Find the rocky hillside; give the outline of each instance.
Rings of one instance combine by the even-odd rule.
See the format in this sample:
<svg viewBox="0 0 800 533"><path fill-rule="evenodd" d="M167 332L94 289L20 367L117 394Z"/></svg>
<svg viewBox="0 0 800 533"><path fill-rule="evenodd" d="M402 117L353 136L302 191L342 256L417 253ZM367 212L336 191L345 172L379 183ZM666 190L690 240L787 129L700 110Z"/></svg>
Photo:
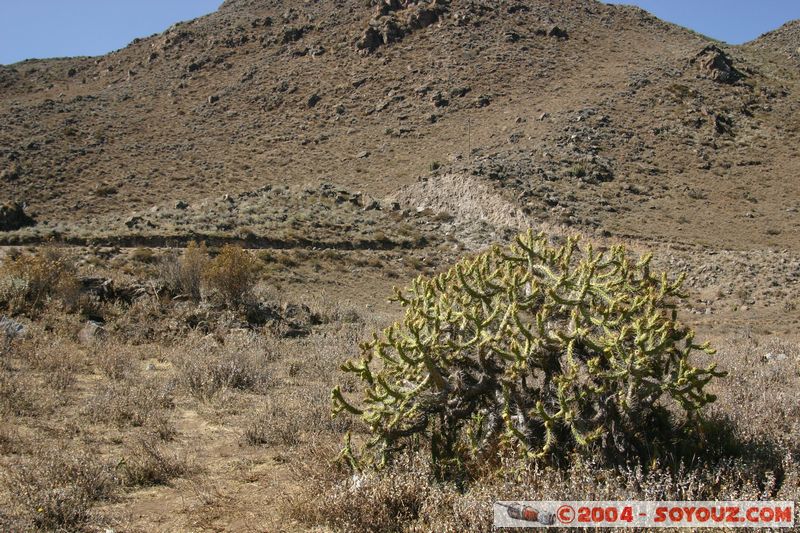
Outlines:
<svg viewBox="0 0 800 533"><path fill-rule="evenodd" d="M509 205L532 220L610 235L735 249L800 248L798 212L800 205L800 162L795 151L799 127L796 22L743 47L724 46L630 7L608 5L592 0L411 0L311 2L296 0L227 0L215 14L174 26L103 57L24 62L0 68L0 201L25 202L43 234L54 227L127 220L141 212L185 203L194 206L225 194L240 195L268 186L328 183L377 198L401 198L412 207L460 203L456 183L477 183L488 205ZM474 194L464 202L482 203Z"/></svg>

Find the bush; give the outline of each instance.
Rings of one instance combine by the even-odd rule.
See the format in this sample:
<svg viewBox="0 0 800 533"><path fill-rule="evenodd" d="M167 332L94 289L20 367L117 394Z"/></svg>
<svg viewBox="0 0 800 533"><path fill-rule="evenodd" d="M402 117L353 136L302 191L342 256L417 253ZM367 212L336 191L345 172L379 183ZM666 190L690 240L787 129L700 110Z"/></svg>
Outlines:
<svg viewBox="0 0 800 533"><path fill-rule="evenodd" d="M38 255L22 254L6 259L0 267L0 307L5 307L10 313L35 313L41 310L47 302L54 299L66 306L71 307L77 306L80 290L76 267L70 259L56 248L46 248Z"/></svg>
<svg viewBox="0 0 800 533"><path fill-rule="evenodd" d="M184 476L191 470L190 465L186 459L178 454L167 451L153 436L140 436L132 445L128 446L126 456L120 465L123 483L128 486L148 486L168 484L172 478Z"/></svg>
<svg viewBox="0 0 800 533"><path fill-rule="evenodd" d="M169 425L169 411L175 407L172 383L164 383L156 378L150 378L132 373L127 379L115 381L101 386L94 395L88 398L84 411L92 422L106 422L113 423L119 427L129 426L156 429L162 428Z"/></svg>
<svg viewBox="0 0 800 533"><path fill-rule="evenodd" d="M202 283L203 273L206 269L210 260L205 243L198 244L193 241L188 244L181 257L168 257L161 263L161 276L168 288L173 292L187 296L196 302L201 300L202 292Z"/></svg>
<svg viewBox="0 0 800 533"><path fill-rule="evenodd" d="M225 245L217 256L205 267L203 276L208 289L218 292L228 306L237 307L250 302L258 276L257 268L258 262L250 253L237 246L231 245Z"/></svg>
<svg viewBox="0 0 800 533"><path fill-rule="evenodd" d="M111 467L92 455L82 452L72 453L54 449L39 453L34 457L9 469L5 477L6 482L11 490L12 497L22 510L23 515L29 519L37 528L56 531L75 531L89 520L91 508L95 501L107 498L112 492L116 484Z"/></svg>
<svg viewBox="0 0 800 533"><path fill-rule="evenodd" d="M180 348L180 352L174 361L180 382L187 388L192 395L201 400L209 400L221 393L233 389L251 391L261 393L265 392L271 381L271 374L267 366L270 356L263 343L246 335L226 337L224 345L218 345L213 339L207 338L194 339Z"/></svg>
<svg viewBox="0 0 800 533"><path fill-rule="evenodd" d="M335 413L347 411L361 417L372 434L359 459L350 455L349 442L345 452L354 462L383 464L395 451L427 444L437 465L463 464L472 459L493 459L501 452L523 459L557 461L577 452L597 454L605 460L651 459L669 451L682 423L684 429L694 427L700 408L716 399L703 389L712 378L724 375L712 366L701 370L690 363L693 352L714 350L694 343L694 332L677 322L675 303L681 299L681 279L671 283L665 274L652 276L648 256L633 264L621 245L601 253L579 247L576 236L559 247L550 246L545 236L528 233L506 248L496 247L474 258L467 258L433 279L417 278L406 293L396 290L396 299L406 309L404 318L362 346L362 357L341 367L367 385L363 401L351 404L336 387L332 393ZM680 421L672 420L670 410L682 414Z"/></svg>

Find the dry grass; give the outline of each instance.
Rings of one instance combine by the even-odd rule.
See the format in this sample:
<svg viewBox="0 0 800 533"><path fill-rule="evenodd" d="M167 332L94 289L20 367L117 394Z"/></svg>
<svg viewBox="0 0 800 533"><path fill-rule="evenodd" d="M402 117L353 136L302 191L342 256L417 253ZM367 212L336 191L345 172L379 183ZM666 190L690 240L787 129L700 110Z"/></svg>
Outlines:
<svg viewBox="0 0 800 533"><path fill-rule="evenodd" d="M136 437L133 443L127 446L125 457L119 466L122 482L127 486L148 486L166 484L174 478L183 476L192 471L191 462L180 454L167 450L159 440L147 435Z"/></svg>
<svg viewBox="0 0 800 533"><path fill-rule="evenodd" d="M23 313L34 314L39 312L51 299L69 308L77 307L79 298L79 290L75 264L71 258L61 250L55 247L43 247L35 254L22 253L6 257L0 266L0 306L15 314Z"/></svg>
<svg viewBox="0 0 800 533"><path fill-rule="evenodd" d="M343 298L306 297L302 300L317 318L297 337L280 337L282 329L248 323L246 315L205 302L177 301L147 291L132 302L98 302L97 313L106 319L107 338L87 346L74 340L85 319L51 298L30 324L24 338L15 339L0 361L0 469L8 482L0 486L0 530L91 530L107 520L137 530L241 530L254 521L273 531L284 523L297 530L354 531L490 531L491 503L497 499L751 498L800 499L800 414L794 393L800 386L800 352L796 344L775 338L735 337L714 340L720 351L716 357L732 376L714 386L719 400L708 413L706 454L681 463L679 454L659 464L601 468L585 458L561 467L507 464L504 470L474 467L456 484L437 483L424 456L404 456L384 471L355 474L335 461L348 430L358 443L368 435L366 426L347 417L331 419L329 393L335 383L353 393L357 383L343 377L338 366L358 352L358 344L393 317ZM294 298L277 289L253 291L258 301L281 302L277 312L286 312ZM144 492L158 498L159 508L150 507ZM15 496L8 481L27 488ZM336 254L328 254L324 262L338 261ZM38 513L37 501L50 502Z"/></svg>
<svg viewBox="0 0 800 533"><path fill-rule="evenodd" d="M18 516L34 527L50 531L81 531L92 516L92 506L98 501L110 496L116 483L114 469L108 464L87 451L66 451L59 448L51 448L36 452L28 459L13 466L4 474L4 480L9 488Z"/></svg>
<svg viewBox="0 0 800 533"><path fill-rule="evenodd" d="M244 442L250 445L285 446L292 447L298 445L301 441L301 435L306 428L304 424L304 417L299 416L296 407L290 408L280 403L270 401L252 417L245 429L243 435Z"/></svg>
<svg viewBox="0 0 800 533"><path fill-rule="evenodd" d="M173 384L154 377L150 378L143 375L132 375L127 379L101 385L87 401L85 407L86 414L91 422L111 423L121 427L148 427L158 431L159 435L169 435L169 411L174 408Z"/></svg>
<svg viewBox="0 0 800 533"><path fill-rule="evenodd" d="M271 356L270 348L264 340L247 333L228 336L222 345L210 336L189 338L181 347L177 348L173 361L177 369L179 382L189 390L191 394L202 400L208 400L224 392L232 389L264 393L268 389L271 379L271 373L268 366Z"/></svg>

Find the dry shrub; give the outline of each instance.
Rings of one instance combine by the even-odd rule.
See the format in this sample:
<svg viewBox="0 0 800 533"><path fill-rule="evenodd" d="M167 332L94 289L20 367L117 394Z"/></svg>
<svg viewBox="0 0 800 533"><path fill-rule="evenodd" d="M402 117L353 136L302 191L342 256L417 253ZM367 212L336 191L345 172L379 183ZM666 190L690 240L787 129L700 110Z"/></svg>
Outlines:
<svg viewBox="0 0 800 533"><path fill-rule="evenodd" d="M171 479L185 475L190 471L190 465L187 459L176 453L167 450L157 439L150 435L143 435L138 438L128 447L126 455L120 466L120 471L124 484L128 486L147 486L167 484Z"/></svg>
<svg viewBox="0 0 800 533"><path fill-rule="evenodd" d="M17 357L31 369L40 372L47 387L52 391L63 393L69 390L74 386L77 374L81 367L82 351L74 342L68 341L53 333L41 333L24 340L18 345Z"/></svg>
<svg viewBox="0 0 800 533"><path fill-rule="evenodd" d="M305 436L321 437L329 436L338 441L353 427L352 420L343 418L332 418L330 411L330 395L325 385L308 383L288 397L268 401L264 407L254 413L247 423L243 436L243 441L250 445L285 446L295 446L303 442Z"/></svg>
<svg viewBox="0 0 800 533"><path fill-rule="evenodd" d="M252 300L252 292L258 279L258 262L254 256L240 247L233 245L226 245L214 259L210 261L204 271L203 275L207 288L218 293L229 307L236 308L248 303Z"/></svg>
<svg viewBox="0 0 800 533"><path fill-rule="evenodd" d="M69 308L75 308L79 302L80 286L77 277L77 270L72 260L59 249L47 246L38 254L20 254L6 258L0 267L0 307L5 308L13 314L37 314L49 302L54 300Z"/></svg>
<svg viewBox="0 0 800 533"><path fill-rule="evenodd" d="M85 412L92 422L112 423L118 426L148 427L160 434L168 435L172 432L167 430L169 426L169 411L174 408L173 383L154 378L148 378L138 375L130 375L127 379L102 386L88 402Z"/></svg>
<svg viewBox="0 0 800 533"><path fill-rule="evenodd" d="M37 528L56 531L76 531L82 529L91 516L91 507L97 501L107 498L113 492L115 481L112 468L107 464L88 452L82 451L72 451L55 448L38 452L20 463L12 465L5 475L4 480L8 485L13 500L17 505L22 518L26 519Z"/></svg>
<svg viewBox="0 0 800 533"><path fill-rule="evenodd" d="M62 394L73 388L76 381L76 373L77 367L75 363L69 359L64 359L60 361L53 360L51 364L47 366L44 376L44 381L52 391L56 391Z"/></svg>
<svg viewBox="0 0 800 533"><path fill-rule="evenodd" d="M39 416L49 413L53 407L53 394L49 391L43 390L37 382L30 375L1 370L0 375L0 413L4 416L10 415L19 416Z"/></svg>
<svg viewBox="0 0 800 533"><path fill-rule="evenodd" d="M681 467L676 470L656 464L649 468L640 466L604 467L597 463L576 461L567 469L522 464L509 458L502 469L475 481L467 487L438 482L432 477L427 459L419 454L415 456L403 455L387 471L352 475L329 468L319 468L319 460L302 466L298 473L305 481L306 493L292 502L291 513L293 517L310 525L324 525L335 531L381 532L385 531L428 532L492 531L492 502L501 500L561 501L576 500L605 501L636 499L684 501L719 500L797 500L800 493L797 477L781 481L755 470L747 462L737 461L698 465L691 469ZM798 472L798 463L785 464L787 471Z"/></svg>
<svg viewBox="0 0 800 533"><path fill-rule="evenodd" d="M210 258L205 243L198 244L192 240L187 246L180 257L175 254L163 260L160 267L160 277L171 292L187 296L196 302L202 298L202 284L203 272L207 269Z"/></svg>
<svg viewBox="0 0 800 533"><path fill-rule="evenodd" d="M22 438L17 427L12 424L12 417L3 415L3 425L0 425L0 455L15 454L21 453L24 447Z"/></svg>
<svg viewBox="0 0 800 533"><path fill-rule="evenodd" d="M121 381L127 378L130 374L134 372L133 362L134 358L133 354L122 346L106 344L103 344L96 347L91 355L97 366L105 376L114 381Z"/></svg>
<svg viewBox="0 0 800 533"><path fill-rule="evenodd" d="M300 443L301 434L304 429L303 423L295 409L289 408L282 403L269 401L267 405L253 416L248 423L243 434L243 441L250 445L285 446L295 446Z"/></svg>
<svg viewBox="0 0 800 533"><path fill-rule="evenodd" d="M319 381L327 385L340 384L344 391L353 391L358 381L340 371L341 365L351 357L353 353L357 353L360 342L365 338L367 329L363 324L343 324L316 331L307 337L289 342L281 349L286 355L289 370L295 375L300 376L308 380Z"/></svg>
<svg viewBox="0 0 800 533"><path fill-rule="evenodd" d="M391 470L384 474L358 475L350 477L340 472L338 480L331 479L329 473L319 473L319 461L315 461L316 470L306 466L304 474L311 476L313 483L307 484L325 488L322 494L313 493L304 498L296 501L292 513L293 517L306 523L327 526L336 531L382 532L409 531L409 526L417 522L426 503L439 489L428 480L427 466L422 459L406 456L398 460ZM470 532L475 529L463 529Z"/></svg>
<svg viewBox="0 0 800 533"><path fill-rule="evenodd" d="M192 395L202 400L208 400L222 392L234 389L264 393L268 387L271 380L271 374L268 367L271 356L270 347L264 338L244 332L232 334L225 338L224 344L219 344L211 336L190 338L185 344L177 348L178 352L174 360L181 383L186 386Z"/></svg>
<svg viewBox="0 0 800 533"><path fill-rule="evenodd" d="M82 348L73 341L65 339L57 333L53 333L40 331L26 339L19 346L18 357L33 369L38 371L47 372L68 362L71 367L77 370L82 356Z"/></svg>

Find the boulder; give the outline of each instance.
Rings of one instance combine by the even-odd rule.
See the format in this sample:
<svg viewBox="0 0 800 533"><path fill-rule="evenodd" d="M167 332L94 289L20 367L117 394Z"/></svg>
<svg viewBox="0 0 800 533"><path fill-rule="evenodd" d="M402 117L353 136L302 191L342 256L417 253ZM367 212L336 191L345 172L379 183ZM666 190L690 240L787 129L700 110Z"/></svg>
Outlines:
<svg viewBox="0 0 800 533"><path fill-rule="evenodd" d="M307 107L311 108L315 107L321 100L321 96L319 94L315 93L308 98L307 103Z"/></svg>
<svg viewBox="0 0 800 533"><path fill-rule="evenodd" d="M365 31L360 39L356 43L356 49L369 53L373 52L383 44L382 38L380 32L374 27L370 26Z"/></svg>
<svg viewBox="0 0 800 533"><path fill-rule="evenodd" d="M426 27L438 21L448 8L448 2L444 0L423 1L401 0L383 0L372 4L376 6L375 17L371 20L361 37L355 43L356 49L364 53L371 53L381 46L396 42L412 32Z"/></svg>
<svg viewBox="0 0 800 533"><path fill-rule="evenodd" d="M298 41L304 36L305 32L305 28L288 27L284 29L282 39L282 43L286 44Z"/></svg>
<svg viewBox="0 0 800 533"><path fill-rule="evenodd" d="M547 36L554 37L560 39L567 39L568 35L567 31L560 27L556 25L551 25L547 30Z"/></svg>
<svg viewBox="0 0 800 533"><path fill-rule="evenodd" d="M107 333L104 327L101 323L94 321L88 320L78 334L78 340L82 343L88 345L93 344L105 338Z"/></svg>
<svg viewBox="0 0 800 533"><path fill-rule="evenodd" d="M124 223L128 228L132 228L136 227L142 223L144 221L142 217L138 216L132 216L127 219L126 219Z"/></svg>
<svg viewBox="0 0 800 533"><path fill-rule="evenodd" d="M34 219L25 213L25 205L15 202L3 204L0 208L0 231L14 231L25 227L34 226L36 223Z"/></svg>
<svg viewBox="0 0 800 533"><path fill-rule="evenodd" d="M735 68L731 59L719 48L715 45L708 45L699 52L690 62L698 67L709 77L714 81L721 83L732 84L745 76Z"/></svg>

